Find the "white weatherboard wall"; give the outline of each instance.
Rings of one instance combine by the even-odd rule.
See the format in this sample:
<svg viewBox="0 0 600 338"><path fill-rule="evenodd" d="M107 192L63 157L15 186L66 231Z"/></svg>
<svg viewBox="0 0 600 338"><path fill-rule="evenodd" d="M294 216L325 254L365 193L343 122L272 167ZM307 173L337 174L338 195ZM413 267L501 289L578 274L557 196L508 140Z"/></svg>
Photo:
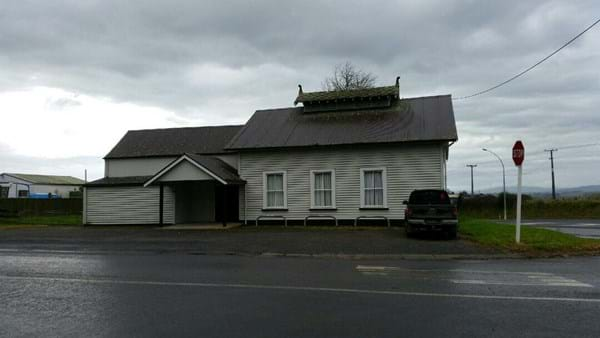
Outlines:
<svg viewBox="0 0 600 338"><path fill-rule="evenodd" d="M105 176L110 177L144 176L152 176L176 159L176 157L151 157L149 158L140 158L118 159L109 159L105 160Z"/></svg>
<svg viewBox="0 0 600 338"><path fill-rule="evenodd" d="M159 224L159 200L160 192L158 186L143 187L139 186L132 187L121 186L117 187L86 187L86 218L87 224ZM163 220L165 224L173 224L175 220L175 215L174 211L175 201L174 195L170 187L164 185L163 216Z"/></svg>
<svg viewBox="0 0 600 338"><path fill-rule="evenodd" d="M204 180L211 181L215 179L210 176L199 168L192 164L186 160L184 160L178 164L163 175L157 180L161 182L178 181L195 181Z"/></svg>
<svg viewBox="0 0 600 338"><path fill-rule="evenodd" d="M340 219L353 219L359 216L385 216L391 219L403 219L405 207L402 202L407 199L411 191L418 189L443 189L444 166L443 145L440 143L430 144L379 145L347 147L325 147L298 149L273 150L256 152L244 152L240 154L240 177L246 181L246 207L248 220L254 221L259 215L282 215L292 219L301 219L309 215L332 215ZM360 168L385 167L387 172L387 192L388 210L360 210ZM336 178L336 211L310 210L310 170L334 169ZM263 203L263 175L264 171L287 171L287 211L262 211ZM244 215L242 202L240 204L240 215Z"/></svg>

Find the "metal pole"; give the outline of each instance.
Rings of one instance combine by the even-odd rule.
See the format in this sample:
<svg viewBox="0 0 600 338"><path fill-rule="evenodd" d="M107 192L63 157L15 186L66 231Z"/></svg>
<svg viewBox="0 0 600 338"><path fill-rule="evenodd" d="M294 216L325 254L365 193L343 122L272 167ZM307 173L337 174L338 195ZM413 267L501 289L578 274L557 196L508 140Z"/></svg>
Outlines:
<svg viewBox="0 0 600 338"><path fill-rule="evenodd" d="M507 220L507 213L506 194L506 190L505 177L506 179L505 172L505 167L503 161L499 155L498 155L494 152L488 149L484 148L482 150L490 153L497 157L500 162L502 167L503 179L503 204L504 220Z"/></svg>
<svg viewBox="0 0 600 338"><path fill-rule="evenodd" d="M473 172L473 168L478 166L475 164L468 164L467 167L470 167L471 173L471 195L474 195L474 187Z"/></svg>
<svg viewBox="0 0 600 338"><path fill-rule="evenodd" d="M522 165L518 166L518 177L517 198L516 223L516 243L520 243L520 239L521 217L521 211L522 197L521 193L522 189Z"/></svg>
<svg viewBox="0 0 600 338"><path fill-rule="evenodd" d="M504 219L506 222L507 218L507 206L506 199L507 201L506 192L505 173L505 171L504 165L502 162L503 172L503 199L504 215Z"/></svg>
<svg viewBox="0 0 600 338"><path fill-rule="evenodd" d="M554 168L553 157L553 152L558 151L558 149L554 148L552 149L543 150L546 152L550 152L551 168L552 188L552 195L553 199L556 199L555 180Z"/></svg>
<svg viewBox="0 0 600 338"><path fill-rule="evenodd" d="M164 184L162 183L160 183L159 188L159 225L163 225L164 223L163 217L164 217L163 211L164 207Z"/></svg>

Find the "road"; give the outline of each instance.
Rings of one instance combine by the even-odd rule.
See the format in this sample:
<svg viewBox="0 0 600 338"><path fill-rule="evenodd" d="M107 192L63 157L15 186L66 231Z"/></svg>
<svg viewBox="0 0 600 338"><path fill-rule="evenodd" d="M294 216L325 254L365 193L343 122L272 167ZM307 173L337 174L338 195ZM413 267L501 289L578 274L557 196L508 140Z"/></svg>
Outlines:
<svg viewBox="0 0 600 338"><path fill-rule="evenodd" d="M526 336L600 336L600 323L597 319L600 309L600 257L545 260L438 261L408 260L360 260L140 253L68 253L3 250L0 255L0 336L106 336L309 337Z"/></svg>
<svg viewBox="0 0 600 338"><path fill-rule="evenodd" d="M562 232L585 238L593 238L600 239L600 220L596 219L558 219L554 220L544 219L529 219L524 221L523 220L523 225L534 227L539 227Z"/></svg>

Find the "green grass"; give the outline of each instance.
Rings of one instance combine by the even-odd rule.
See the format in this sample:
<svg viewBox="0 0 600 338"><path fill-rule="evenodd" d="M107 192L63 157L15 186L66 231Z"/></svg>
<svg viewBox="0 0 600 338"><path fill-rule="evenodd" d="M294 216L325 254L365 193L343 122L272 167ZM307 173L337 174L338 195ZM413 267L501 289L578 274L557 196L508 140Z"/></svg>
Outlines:
<svg viewBox="0 0 600 338"><path fill-rule="evenodd" d="M81 215L54 215L52 216L32 216L10 217L0 217L0 227L7 226L39 225L82 225L82 219Z"/></svg>
<svg viewBox="0 0 600 338"><path fill-rule="evenodd" d="M600 240L579 238L575 236L545 229L525 227L521 227L521 243L515 243L515 225L509 224L501 224L493 221L469 218L461 218L460 222L459 231L462 237L485 246L493 247L509 251L523 253L533 255L566 255L589 254L600 254Z"/></svg>

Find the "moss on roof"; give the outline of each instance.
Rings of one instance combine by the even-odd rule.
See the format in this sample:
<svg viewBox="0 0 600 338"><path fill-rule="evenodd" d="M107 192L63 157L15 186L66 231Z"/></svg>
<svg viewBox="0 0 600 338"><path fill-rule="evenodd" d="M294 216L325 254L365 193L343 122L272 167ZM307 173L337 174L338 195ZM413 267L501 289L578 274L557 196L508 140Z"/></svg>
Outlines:
<svg viewBox="0 0 600 338"><path fill-rule="evenodd" d="M330 101L352 99L360 99L378 97L390 97L399 98L399 87L395 86L384 86L382 87L378 87L362 89L335 91L306 92L307 93L300 92L295 101L296 104L301 102Z"/></svg>

